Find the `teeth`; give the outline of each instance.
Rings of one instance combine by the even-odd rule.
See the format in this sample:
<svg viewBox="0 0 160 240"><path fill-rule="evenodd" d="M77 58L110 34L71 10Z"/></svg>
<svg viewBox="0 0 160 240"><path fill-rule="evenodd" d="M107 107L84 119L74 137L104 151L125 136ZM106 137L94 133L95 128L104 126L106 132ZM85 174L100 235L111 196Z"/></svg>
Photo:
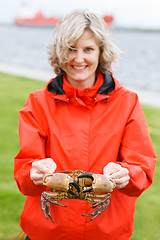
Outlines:
<svg viewBox="0 0 160 240"><path fill-rule="evenodd" d="M85 66L77 67L79 66L73 66L74 68L80 70L85 68Z"/></svg>

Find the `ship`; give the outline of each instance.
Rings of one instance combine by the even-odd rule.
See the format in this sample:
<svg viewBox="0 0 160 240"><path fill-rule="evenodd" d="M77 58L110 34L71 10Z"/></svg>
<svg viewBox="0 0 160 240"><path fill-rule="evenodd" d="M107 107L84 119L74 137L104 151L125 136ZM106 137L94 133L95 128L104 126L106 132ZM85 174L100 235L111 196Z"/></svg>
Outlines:
<svg viewBox="0 0 160 240"><path fill-rule="evenodd" d="M104 21L109 25L110 25L114 22L114 18L113 15L107 15L103 16Z"/></svg>
<svg viewBox="0 0 160 240"><path fill-rule="evenodd" d="M50 27L55 26L58 22L60 18L58 17L48 17L44 16L44 14L43 13L39 11L40 12L35 13L35 15L30 17L31 16L27 17L16 17L14 21L14 24L20 26L29 26Z"/></svg>
<svg viewBox="0 0 160 240"><path fill-rule="evenodd" d="M25 7L19 16L16 17L14 21L14 24L18 26L32 26L39 27L50 27L55 26L58 22L60 18L61 17L46 17L41 11L35 12L34 12L29 9L28 9ZM112 15L105 15L103 18L105 22L109 25L111 25L112 24L114 19Z"/></svg>

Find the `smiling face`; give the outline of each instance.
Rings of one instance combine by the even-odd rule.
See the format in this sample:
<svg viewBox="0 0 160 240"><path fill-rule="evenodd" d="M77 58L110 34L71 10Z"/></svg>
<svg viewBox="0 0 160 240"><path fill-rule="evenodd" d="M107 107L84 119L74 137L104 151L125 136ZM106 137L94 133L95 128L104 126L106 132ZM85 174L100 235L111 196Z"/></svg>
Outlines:
<svg viewBox="0 0 160 240"><path fill-rule="evenodd" d="M98 42L95 37L93 33L89 30L85 30L81 37L78 40L75 45L68 49L68 59L67 63L64 64L63 68L65 72L67 75L68 82L73 86L79 88L85 88L93 86L95 82L95 78L96 70L98 66L99 62L100 48Z"/></svg>

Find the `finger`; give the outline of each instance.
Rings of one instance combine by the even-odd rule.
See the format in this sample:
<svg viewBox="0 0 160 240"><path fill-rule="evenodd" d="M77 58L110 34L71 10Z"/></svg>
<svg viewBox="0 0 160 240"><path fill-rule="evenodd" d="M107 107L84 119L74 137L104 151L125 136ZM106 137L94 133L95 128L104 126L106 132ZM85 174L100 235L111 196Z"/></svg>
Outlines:
<svg viewBox="0 0 160 240"><path fill-rule="evenodd" d="M45 173L41 172L35 168L31 167L33 168L30 170L30 176L31 180L33 180L37 181L38 180L42 180L44 176L44 174Z"/></svg>
<svg viewBox="0 0 160 240"><path fill-rule="evenodd" d="M116 187L117 189L121 189L127 186L129 182L130 181L127 181L122 184L117 184Z"/></svg>
<svg viewBox="0 0 160 240"><path fill-rule="evenodd" d="M39 171L43 171L45 173L51 173L55 171L57 166L56 167L56 163L52 160L54 159L48 158L40 160L39 160L32 163L32 166L38 169Z"/></svg>
<svg viewBox="0 0 160 240"><path fill-rule="evenodd" d="M32 167L39 171L39 172L46 173L52 173L53 171L42 163L38 161L39 162L34 162L32 163Z"/></svg>
<svg viewBox="0 0 160 240"><path fill-rule="evenodd" d="M116 188L121 189L119 188L124 188L129 182L130 177L129 176L125 176L123 177L118 179L114 179L114 180L116 184Z"/></svg>
<svg viewBox="0 0 160 240"><path fill-rule="evenodd" d="M118 164L110 162L111 163L109 163L104 167L103 171L104 175L108 177L109 176L114 173L120 170L121 168L122 167Z"/></svg>
<svg viewBox="0 0 160 240"><path fill-rule="evenodd" d="M127 176L129 176L129 171L125 168L121 168L119 171L115 172L110 175L112 179L117 179Z"/></svg>
<svg viewBox="0 0 160 240"><path fill-rule="evenodd" d="M36 185L43 185L43 181L41 180L33 180L33 183Z"/></svg>
<svg viewBox="0 0 160 240"><path fill-rule="evenodd" d="M42 163L42 164L47 166L48 167L52 167L52 168L56 169L57 165L56 164L52 158L46 158L38 161L41 163Z"/></svg>
<svg viewBox="0 0 160 240"><path fill-rule="evenodd" d="M53 173L56 169L57 167L57 166L55 162L52 160L54 159L48 158L41 161L44 161L44 165L51 170L52 170Z"/></svg>
<svg viewBox="0 0 160 240"><path fill-rule="evenodd" d="M44 174L42 173L31 173L30 177L32 181L33 180L38 180L43 179Z"/></svg>
<svg viewBox="0 0 160 240"><path fill-rule="evenodd" d="M126 176L116 179L113 180L117 183L115 184L122 184L129 181L130 177L129 176Z"/></svg>

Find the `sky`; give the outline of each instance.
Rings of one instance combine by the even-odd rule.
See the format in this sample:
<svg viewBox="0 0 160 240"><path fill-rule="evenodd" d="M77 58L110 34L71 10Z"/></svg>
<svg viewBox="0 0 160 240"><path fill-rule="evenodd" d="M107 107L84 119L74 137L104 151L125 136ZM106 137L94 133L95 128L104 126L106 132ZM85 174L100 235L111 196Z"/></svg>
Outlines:
<svg viewBox="0 0 160 240"><path fill-rule="evenodd" d="M109 14L113 15L115 20L114 21L115 25L126 27L134 27L145 28L160 29L160 0L79 0L81 1L75 0L17 0L0 0L0 23L11 23L20 11L21 7L25 4L29 7L36 11L41 10L47 16L61 16L74 9L83 8L87 8L92 11L100 15L101 16Z"/></svg>

